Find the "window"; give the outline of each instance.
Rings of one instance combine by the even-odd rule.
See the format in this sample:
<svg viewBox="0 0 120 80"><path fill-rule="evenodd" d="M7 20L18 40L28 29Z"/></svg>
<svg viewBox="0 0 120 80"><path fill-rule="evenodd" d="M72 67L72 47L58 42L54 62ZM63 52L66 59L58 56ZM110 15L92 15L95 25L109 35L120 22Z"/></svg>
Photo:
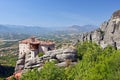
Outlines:
<svg viewBox="0 0 120 80"><path fill-rule="evenodd" d="M48 51L52 50L50 49L52 48L48 47Z"/></svg>

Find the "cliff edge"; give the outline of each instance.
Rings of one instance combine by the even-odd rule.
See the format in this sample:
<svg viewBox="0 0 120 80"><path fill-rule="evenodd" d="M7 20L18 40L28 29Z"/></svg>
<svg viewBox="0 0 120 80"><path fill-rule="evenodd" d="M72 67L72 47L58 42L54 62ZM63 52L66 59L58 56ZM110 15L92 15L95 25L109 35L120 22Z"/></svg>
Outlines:
<svg viewBox="0 0 120 80"><path fill-rule="evenodd" d="M109 20L102 23L102 25L100 26L101 27L93 31L86 33L82 34L79 40L80 41L84 42L85 41L89 41L89 40L93 42L95 42L100 45L100 46L104 48L109 45L113 46L117 49L120 49L120 10L118 10L114 12Z"/></svg>

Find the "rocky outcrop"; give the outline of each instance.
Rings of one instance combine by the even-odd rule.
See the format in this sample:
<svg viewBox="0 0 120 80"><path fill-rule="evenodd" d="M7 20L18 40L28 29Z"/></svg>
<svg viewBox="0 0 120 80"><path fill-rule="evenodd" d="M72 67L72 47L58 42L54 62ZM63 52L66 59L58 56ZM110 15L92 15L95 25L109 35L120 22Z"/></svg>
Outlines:
<svg viewBox="0 0 120 80"><path fill-rule="evenodd" d="M110 45L116 47L118 49L120 49L120 10L119 10L115 12L114 12L112 16L109 20L104 22L100 27L99 29L92 31L91 32L82 34L79 40L79 41L83 42L88 40L89 42L89 40L93 42L95 42L100 45L102 45L100 46L104 48L108 45Z"/></svg>
<svg viewBox="0 0 120 80"><path fill-rule="evenodd" d="M36 67L40 69L45 63L45 62L49 62L54 61L55 62L57 66L62 67L62 66L65 67L69 65L73 65L76 64L77 60L77 51L76 50L71 48L66 48L68 49L60 49L46 52L45 55L41 56L42 57L37 57L32 59L28 58L29 54L28 52L28 55L23 55L19 56L18 61L17 61L15 70L16 72L20 70L24 70L23 71L27 69L31 69Z"/></svg>

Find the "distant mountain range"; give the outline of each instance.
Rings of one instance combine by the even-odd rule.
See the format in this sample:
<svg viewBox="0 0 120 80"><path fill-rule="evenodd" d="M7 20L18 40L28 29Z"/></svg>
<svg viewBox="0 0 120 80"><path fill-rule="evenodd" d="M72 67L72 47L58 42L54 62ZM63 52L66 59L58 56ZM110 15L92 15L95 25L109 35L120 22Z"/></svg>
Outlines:
<svg viewBox="0 0 120 80"><path fill-rule="evenodd" d="M26 38L29 34L29 36L34 35L38 35L41 36L39 35L53 34L53 35L56 34L62 34L66 33L64 34L68 33L66 34L73 33L79 33L91 31L97 28L97 26L92 25L88 25L80 26L76 25L65 27L45 27L33 26L29 26L15 25L0 25L0 38L6 37L7 38L8 36L8 40L12 35L13 38L16 37L15 39L17 39L20 35L21 37L19 38L25 38L21 36L23 35L24 36L25 34Z"/></svg>
<svg viewBox="0 0 120 80"><path fill-rule="evenodd" d="M38 34L42 33L43 34L47 32L62 31L70 32L73 33L70 31L76 32L74 31L79 32L85 32L93 30L97 28L97 26L91 25L85 25L83 26L75 25L63 28L62 26L61 28L59 27L58 29L54 27L46 27L32 26L28 26L14 25L0 25L0 33L17 33L32 34L37 34L38 32Z"/></svg>
<svg viewBox="0 0 120 80"><path fill-rule="evenodd" d="M36 26L28 26L14 25L0 25L0 33L19 33L30 34L43 33L43 31L47 30L48 29Z"/></svg>
<svg viewBox="0 0 120 80"><path fill-rule="evenodd" d="M98 27L94 25L85 25L81 26L77 25L73 25L73 26L68 27L68 31L72 32L70 31L75 32L87 32L97 29Z"/></svg>

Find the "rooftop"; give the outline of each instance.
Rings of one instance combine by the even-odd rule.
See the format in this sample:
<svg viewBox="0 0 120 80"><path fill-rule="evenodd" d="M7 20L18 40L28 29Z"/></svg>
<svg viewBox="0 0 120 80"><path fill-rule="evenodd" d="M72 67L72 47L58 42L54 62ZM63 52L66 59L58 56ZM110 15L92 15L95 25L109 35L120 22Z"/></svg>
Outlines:
<svg viewBox="0 0 120 80"><path fill-rule="evenodd" d="M31 44L35 44L46 45L51 45L55 44L55 43L49 40L45 41L43 41L39 40L34 37L33 37L26 39L18 42L21 44L29 44L27 43Z"/></svg>

